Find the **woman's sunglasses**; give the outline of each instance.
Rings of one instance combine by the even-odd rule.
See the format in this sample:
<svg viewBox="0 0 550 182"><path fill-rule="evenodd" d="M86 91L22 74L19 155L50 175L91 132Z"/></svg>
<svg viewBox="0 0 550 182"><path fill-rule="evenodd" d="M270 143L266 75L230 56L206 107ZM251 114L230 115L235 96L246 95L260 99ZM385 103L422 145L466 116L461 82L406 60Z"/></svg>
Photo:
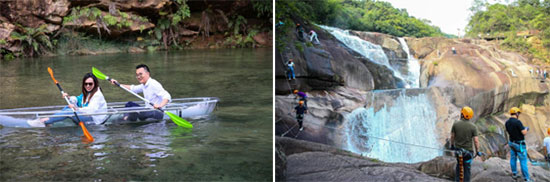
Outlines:
<svg viewBox="0 0 550 182"><path fill-rule="evenodd" d="M93 86L94 85L93 81L92 83L87 83L86 81L85 86Z"/></svg>

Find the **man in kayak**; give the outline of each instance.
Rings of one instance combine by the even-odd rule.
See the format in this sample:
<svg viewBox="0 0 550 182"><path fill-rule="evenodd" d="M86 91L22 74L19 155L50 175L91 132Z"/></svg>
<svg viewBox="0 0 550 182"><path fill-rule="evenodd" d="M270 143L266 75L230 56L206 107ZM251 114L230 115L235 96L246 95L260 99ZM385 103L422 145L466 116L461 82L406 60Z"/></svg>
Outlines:
<svg viewBox="0 0 550 182"><path fill-rule="evenodd" d="M158 81L150 77L150 70L147 65L141 64L136 67L136 78L140 84L138 85L131 85L119 84L122 86L136 93L143 93L146 100L147 100L154 104L154 106L147 104L144 106L150 108L154 107L155 109L162 108L168 104L171 100L171 96L163 87ZM144 120L148 118L152 118L157 120L161 120L164 115L161 111L156 110L152 111L126 114L124 117L124 120L136 121L137 119ZM124 106L129 107L139 107L140 105L130 101ZM117 80L111 79L111 82L114 86L116 81Z"/></svg>
<svg viewBox="0 0 550 182"><path fill-rule="evenodd" d="M91 73L87 73L84 77L82 83L82 93L78 96L71 96L70 98L71 104L61 110L63 111L53 115L73 115L71 108L75 109L79 115L79 117L81 121L87 124L101 124L105 119L107 115L80 115L85 113L88 114L102 112L107 112L107 104L105 99L103 95L97 78ZM26 122L33 127L44 127L63 120L70 118L76 121L78 120L73 116L71 117L57 117L43 118L35 120L30 120ZM68 97L69 95L65 92L62 97Z"/></svg>

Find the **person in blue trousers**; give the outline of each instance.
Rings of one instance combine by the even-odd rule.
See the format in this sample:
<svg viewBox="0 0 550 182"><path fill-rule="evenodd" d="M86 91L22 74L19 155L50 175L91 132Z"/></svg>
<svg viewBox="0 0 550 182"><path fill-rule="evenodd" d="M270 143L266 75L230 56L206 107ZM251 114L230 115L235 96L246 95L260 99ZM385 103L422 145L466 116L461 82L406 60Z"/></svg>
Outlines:
<svg viewBox="0 0 550 182"><path fill-rule="evenodd" d="M293 59L290 59L287 63L287 65L286 65L288 68L288 80L290 80L295 79L294 66Z"/></svg>
<svg viewBox="0 0 550 182"><path fill-rule="evenodd" d="M524 127L520 120L519 121L519 116L521 112L519 108L515 107L510 109L510 113L511 117L506 121L505 126L507 131L509 135L509 140L508 144L510 147L511 158L510 163L512 172L512 176L514 179L518 179L517 163L518 157L520 162L521 171L525 181L530 181L530 178L528 170L527 161L527 149L524 137L529 129L529 127Z"/></svg>

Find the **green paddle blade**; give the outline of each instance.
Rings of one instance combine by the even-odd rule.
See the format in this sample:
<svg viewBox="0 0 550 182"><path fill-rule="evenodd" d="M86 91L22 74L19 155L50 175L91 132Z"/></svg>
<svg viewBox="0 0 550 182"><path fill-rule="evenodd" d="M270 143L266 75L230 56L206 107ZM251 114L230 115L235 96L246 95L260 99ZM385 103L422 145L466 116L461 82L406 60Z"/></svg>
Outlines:
<svg viewBox="0 0 550 182"><path fill-rule="evenodd" d="M186 128L193 128L193 125L187 121L180 117L170 112L165 111L165 112L170 118L173 122L179 126Z"/></svg>
<svg viewBox="0 0 550 182"><path fill-rule="evenodd" d="M103 80L107 80L106 79L107 76L105 75L97 69L94 67L92 67L92 71L93 75L94 75L98 78Z"/></svg>

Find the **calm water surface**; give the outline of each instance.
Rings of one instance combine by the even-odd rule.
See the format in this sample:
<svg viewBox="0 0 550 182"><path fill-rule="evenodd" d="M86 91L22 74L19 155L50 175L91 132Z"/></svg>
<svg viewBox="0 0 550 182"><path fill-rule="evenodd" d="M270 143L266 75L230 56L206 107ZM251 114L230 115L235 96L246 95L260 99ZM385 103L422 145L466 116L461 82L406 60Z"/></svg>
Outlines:
<svg viewBox="0 0 550 182"><path fill-rule="evenodd" d="M164 87L174 98L191 97L220 97L217 109L208 117L200 119L189 119L194 125L194 130L187 130L177 126L169 120L160 122L98 126L87 126L96 141L90 144L85 144L80 141L81 129L76 127L54 128L15 128L3 127L0 131L0 181L171 181L194 180L210 181L219 180L244 181L272 181L272 49L223 49L221 50L197 50L168 53L164 52L144 54L121 54L90 56L69 56L7 61L0 61L0 108L12 108L57 105L63 105L64 101L47 73L47 67L52 67L56 77L65 91L72 95L80 94L80 84L85 73L90 72L92 65L122 83L137 84L135 77L135 65L143 63L151 68L151 77L162 83ZM137 100L134 96L100 79L100 83L107 102Z"/></svg>

